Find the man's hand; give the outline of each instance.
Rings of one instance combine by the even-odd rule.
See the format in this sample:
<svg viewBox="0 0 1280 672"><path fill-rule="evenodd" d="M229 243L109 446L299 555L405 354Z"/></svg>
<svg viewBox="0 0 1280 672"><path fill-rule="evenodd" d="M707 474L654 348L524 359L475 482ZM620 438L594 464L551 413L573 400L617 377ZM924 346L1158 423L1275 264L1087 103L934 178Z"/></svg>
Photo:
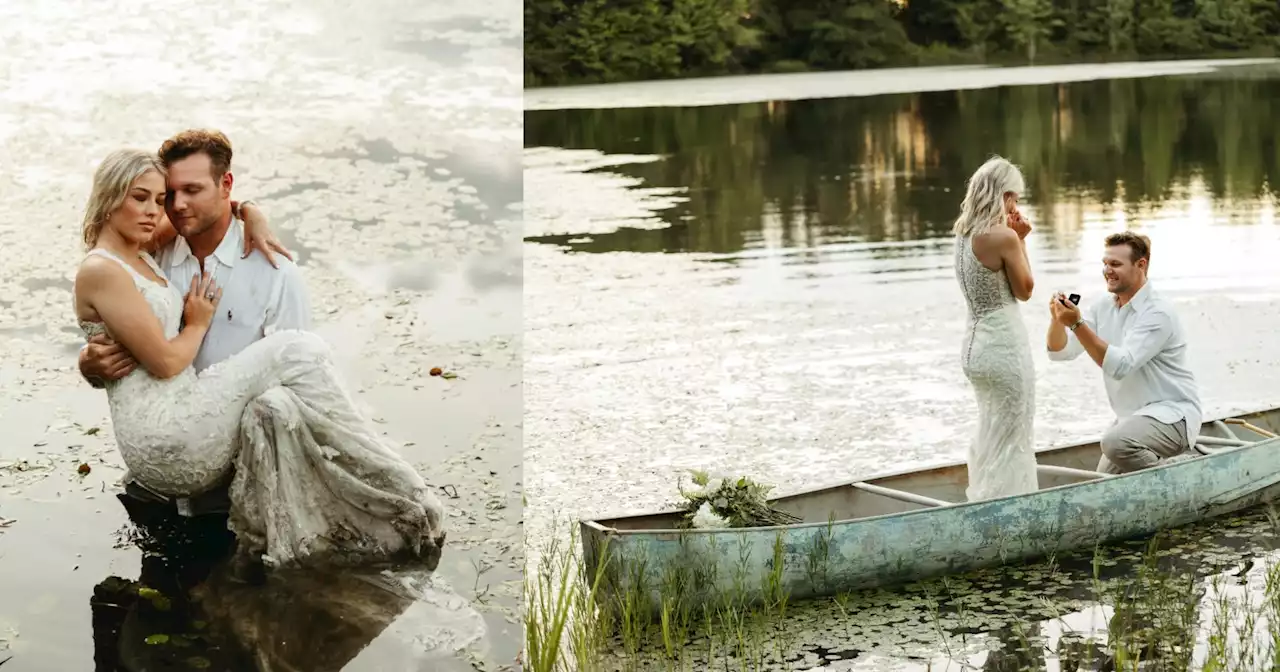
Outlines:
<svg viewBox="0 0 1280 672"><path fill-rule="evenodd" d="M1055 293L1051 300L1051 311L1055 321L1065 327L1069 328L1076 324L1081 318L1081 314L1079 308L1073 304L1061 293Z"/></svg>
<svg viewBox="0 0 1280 672"><path fill-rule="evenodd" d="M108 381L118 380L136 369L137 363L128 351L105 335L97 335L90 339L86 348L81 351L79 359L80 372L86 379Z"/></svg>
<svg viewBox="0 0 1280 672"><path fill-rule="evenodd" d="M1051 319L1054 323L1058 323L1059 319L1060 311L1062 307L1061 301L1062 293L1053 293L1049 300L1049 304Z"/></svg>

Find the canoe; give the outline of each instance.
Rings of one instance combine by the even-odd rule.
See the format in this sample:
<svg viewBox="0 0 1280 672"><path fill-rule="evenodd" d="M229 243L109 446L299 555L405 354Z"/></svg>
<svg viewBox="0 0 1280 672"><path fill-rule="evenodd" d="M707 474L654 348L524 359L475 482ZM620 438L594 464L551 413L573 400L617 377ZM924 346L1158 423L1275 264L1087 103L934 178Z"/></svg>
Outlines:
<svg viewBox="0 0 1280 672"><path fill-rule="evenodd" d="M710 604L727 596L746 604L832 595L1010 563L1024 562L1155 532L1256 506L1280 496L1280 407L1276 408L1204 422L1195 456L1127 474L1111 475L1095 471L1101 451L1097 441L1037 451L1039 490L1035 493L966 502L967 468L965 461L890 473L772 498L773 506L797 516L801 522L783 526L705 530L680 528L682 512L674 510L580 521L584 573L604 605L621 596L650 612L678 597L683 603Z"/></svg>

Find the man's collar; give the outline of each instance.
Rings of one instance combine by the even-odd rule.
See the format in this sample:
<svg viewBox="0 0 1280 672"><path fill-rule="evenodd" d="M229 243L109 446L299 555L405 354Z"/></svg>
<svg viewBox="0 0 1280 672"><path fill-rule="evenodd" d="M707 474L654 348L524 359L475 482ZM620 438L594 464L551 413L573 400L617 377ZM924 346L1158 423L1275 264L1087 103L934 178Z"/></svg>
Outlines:
<svg viewBox="0 0 1280 672"><path fill-rule="evenodd" d="M1117 304L1117 308L1131 307L1135 311L1141 308L1150 298L1152 291L1151 286L1151 282L1148 278L1144 284L1131 298L1123 307L1118 306L1119 296L1113 296L1113 301Z"/></svg>
<svg viewBox="0 0 1280 672"><path fill-rule="evenodd" d="M243 224L233 216L229 227L222 240L211 256L217 259L222 265L233 268L243 246ZM182 236L178 236L173 243L173 252L169 260L170 268L178 267L193 255L187 241Z"/></svg>

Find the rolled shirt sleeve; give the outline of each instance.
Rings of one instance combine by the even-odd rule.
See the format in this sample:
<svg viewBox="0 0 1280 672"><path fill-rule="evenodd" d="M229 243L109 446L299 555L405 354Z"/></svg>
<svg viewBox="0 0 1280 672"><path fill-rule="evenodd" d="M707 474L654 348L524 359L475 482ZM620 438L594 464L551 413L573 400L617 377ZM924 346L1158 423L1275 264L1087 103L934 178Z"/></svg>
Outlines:
<svg viewBox="0 0 1280 672"><path fill-rule="evenodd" d="M1066 361L1074 359L1084 352L1083 346L1072 331L1067 331L1067 344L1063 349L1058 351L1048 350L1049 359L1055 361ZM1093 323L1086 319L1085 324L1089 324L1090 328L1094 328Z"/></svg>
<svg viewBox="0 0 1280 672"><path fill-rule="evenodd" d="M1122 342L1117 344L1109 344L1103 359L1102 367L1104 374L1116 380L1121 380L1137 369L1144 365L1160 352L1173 334L1173 323L1171 315L1159 310L1150 310L1139 316L1133 325L1127 332Z"/></svg>

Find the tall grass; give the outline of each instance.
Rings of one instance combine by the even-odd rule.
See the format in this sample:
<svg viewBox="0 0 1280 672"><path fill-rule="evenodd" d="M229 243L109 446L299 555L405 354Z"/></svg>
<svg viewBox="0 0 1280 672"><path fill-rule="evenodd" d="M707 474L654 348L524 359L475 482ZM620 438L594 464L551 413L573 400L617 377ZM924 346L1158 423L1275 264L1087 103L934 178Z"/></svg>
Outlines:
<svg viewBox="0 0 1280 672"><path fill-rule="evenodd" d="M538 556L535 572L526 571L524 584L525 626L525 665L532 672L551 672L575 670L586 672L599 669L599 656L607 649L609 636L613 628L608 616L613 612L598 608L597 600L607 564L601 564L600 570L589 575L578 551L577 533L570 535L567 545L557 536Z"/></svg>

